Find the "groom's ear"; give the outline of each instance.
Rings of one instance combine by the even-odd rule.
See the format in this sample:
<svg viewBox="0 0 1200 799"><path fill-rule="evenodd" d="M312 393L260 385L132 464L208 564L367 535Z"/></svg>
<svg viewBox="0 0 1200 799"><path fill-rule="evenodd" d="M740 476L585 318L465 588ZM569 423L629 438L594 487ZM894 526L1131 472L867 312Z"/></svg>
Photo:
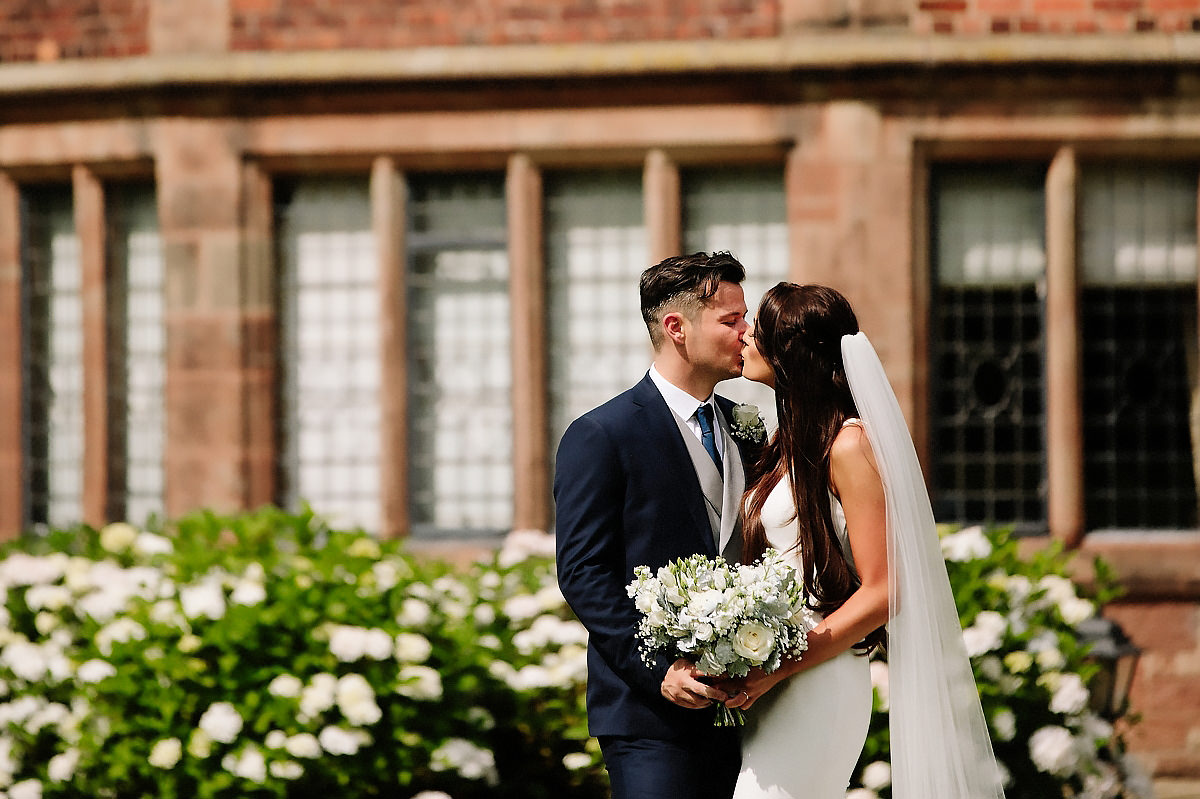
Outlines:
<svg viewBox="0 0 1200 799"><path fill-rule="evenodd" d="M685 338L684 331L684 317L682 313L674 311L665 314L661 322L665 338L676 344L682 344Z"/></svg>

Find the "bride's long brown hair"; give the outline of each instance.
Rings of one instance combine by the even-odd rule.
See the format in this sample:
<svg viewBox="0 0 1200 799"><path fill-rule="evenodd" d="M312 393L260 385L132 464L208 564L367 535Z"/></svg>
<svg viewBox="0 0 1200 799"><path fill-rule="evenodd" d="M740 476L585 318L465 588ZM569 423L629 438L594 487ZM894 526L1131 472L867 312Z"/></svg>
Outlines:
<svg viewBox="0 0 1200 799"><path fill-rule="evenodd" d="M857 415L841 356L841 337L859 332L858 321L847 300L837 291L823 285L779 283L765 294L758 309L753 334L758 351L774 371L778 429L748 468L743 537L743 561L754 562L768 546L761 514L770 491L786 476L790 478L797 523L796 543L803 566L803 581L816 609L826 616L842 605L860 583L842 548L831 515L830 449L845 420ZM877 630L859 648L870 648L881 639Z"/></svg>

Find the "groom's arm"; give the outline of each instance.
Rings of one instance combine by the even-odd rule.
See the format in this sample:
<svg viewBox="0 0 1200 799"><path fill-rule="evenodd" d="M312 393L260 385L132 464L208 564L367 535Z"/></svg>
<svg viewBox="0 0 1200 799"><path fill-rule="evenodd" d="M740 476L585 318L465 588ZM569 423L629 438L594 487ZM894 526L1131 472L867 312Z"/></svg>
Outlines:
<svg viewBox="0 0 1200 799"><path fill-rule="evenodd" d="M589 632L591 642L603 658L624 681L650 695L657 696L670 664L660 657L651 668L641 660L636 633L638 614L626 591L627 575L623 536L623 520L627 478L617 447L606 430L592 418L584 417L575 421L564 435L557 454L555 480L557 570L561 590L574 612Z"/></svg>

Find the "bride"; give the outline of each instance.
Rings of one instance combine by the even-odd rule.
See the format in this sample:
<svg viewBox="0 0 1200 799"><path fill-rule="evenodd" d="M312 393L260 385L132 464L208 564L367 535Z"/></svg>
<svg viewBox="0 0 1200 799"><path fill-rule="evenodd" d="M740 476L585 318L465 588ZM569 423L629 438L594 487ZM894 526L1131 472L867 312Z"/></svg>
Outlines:
<svg viewBox="0 0 1200 799"><path fill-rule="evenodd" d="M826 286L780 283L765 294L746 344L743 376L774 388L780 426L749 469L744 504L743 561L752 563L768 546L790 554L823 621L810 633L808 651L771 674L756 672L729 688L728 706L750 710L743 742L743 764L733 799L842 799L861 752L871 717L872 691L867 654L886 643L889 669L893 799L996 799L1004 794L965 650L919 465L905 423L878 359L844 296Z"/></svg>

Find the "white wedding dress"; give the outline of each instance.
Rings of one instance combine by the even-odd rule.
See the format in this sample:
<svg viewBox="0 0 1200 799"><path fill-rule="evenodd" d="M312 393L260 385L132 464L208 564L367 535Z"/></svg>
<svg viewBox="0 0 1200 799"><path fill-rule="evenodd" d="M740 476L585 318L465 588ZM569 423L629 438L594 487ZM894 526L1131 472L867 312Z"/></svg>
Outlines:
<svg viewBox="0 0 1200 799"><path fill-rule="evenodd" d="M743 734L743 764L733 799L843 799L868 733L872 707L872 689L868 657L857 656L852 649L820 665L781 681L746 712L747 719ZM800 568L799 555L793 547L797 536L791 483L786 477L770 493L761 513L769 545L781 552L789 552L794 567ZM842 507L831 495L832 515L844 552L850 553Z"/></svg>

